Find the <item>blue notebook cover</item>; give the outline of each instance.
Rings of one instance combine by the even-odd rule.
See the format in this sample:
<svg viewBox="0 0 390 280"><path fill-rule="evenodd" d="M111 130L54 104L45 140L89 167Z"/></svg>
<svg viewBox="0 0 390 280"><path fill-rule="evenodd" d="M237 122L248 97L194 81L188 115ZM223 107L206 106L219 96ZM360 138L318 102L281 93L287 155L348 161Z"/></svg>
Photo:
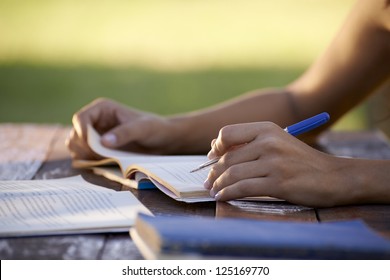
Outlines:
<svg viewBox="0 0 390 280"><path fill-rule="evenodd" d="M155 189L157 188L151 181L147 180L142 180L138 182L138 189L142 190L149 189Z"/></svg>
<svg viewBox="0 0 390 280"><path fill-rule="evenodd" d="M230 219L226 218L220 219L177 216L161 216L153 217L143 214L139 214L138 218L160 238L160 254L172 255L189 254L197 254L205 256L251 258L294 259L390 259L390 241L378 235L359 220L337 222L319 223L264 221L245 219Z"/></svg>

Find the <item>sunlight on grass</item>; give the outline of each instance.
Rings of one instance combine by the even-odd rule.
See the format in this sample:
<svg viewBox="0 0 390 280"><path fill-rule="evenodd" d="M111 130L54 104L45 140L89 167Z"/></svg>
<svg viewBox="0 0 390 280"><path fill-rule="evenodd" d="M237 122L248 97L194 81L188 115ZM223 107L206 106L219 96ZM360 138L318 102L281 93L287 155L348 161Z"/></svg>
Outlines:
<svg viewBox="0 0 390 280"><path fill-rule="evenodd" d="M42 0L38 1L22 0L2 0L0 4L0 11L2 42L0 46L0 61L15 61L75 63L93 63L115 65L135 65L163 69L222 67L300 66L309 64L324 48L340 25L353 0L336 1L298 0L293 1L283 0L264 1L244 0L183 1L179 0L135 0L131 1L119 0L112 1Z"/></svg>

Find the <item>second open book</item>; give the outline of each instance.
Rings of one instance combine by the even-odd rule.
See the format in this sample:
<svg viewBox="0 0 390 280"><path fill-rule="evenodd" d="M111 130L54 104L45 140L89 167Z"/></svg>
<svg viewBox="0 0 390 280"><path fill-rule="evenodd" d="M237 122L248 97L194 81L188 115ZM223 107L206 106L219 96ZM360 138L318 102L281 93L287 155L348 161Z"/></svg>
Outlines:
<svg viewBox="0 0 390 280"><path fill-rule="evenodd" d="M88 127L88 144L93 151L103 157L103 159L95 161L75 160L72 165L77 168L90 168L96 173L109 179L134 188L143 189L156 187L169 196L179 201L192 202L213 201L214 199L209 195L209 191L203 187L203 183L206 179L209 171L209 167L191 174L190 171L208 160L206 156L159 156L135 153L126 152L118 150L109 149L103 146L100 141L100 136L92 127Z"/></svg>

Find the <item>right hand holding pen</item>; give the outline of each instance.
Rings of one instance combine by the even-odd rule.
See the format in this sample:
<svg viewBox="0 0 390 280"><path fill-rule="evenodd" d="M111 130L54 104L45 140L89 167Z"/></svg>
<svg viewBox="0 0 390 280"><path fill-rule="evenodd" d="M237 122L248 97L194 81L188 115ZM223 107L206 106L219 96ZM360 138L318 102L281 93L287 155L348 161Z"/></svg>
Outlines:
<svg viewBox="0 0 390 280"><path fill-rule="evenodd" d="M289 134L277 125L267 122L250 123L230 125L222 128L217 138L212 144L212 149L208 155L210 159L220 157L219 161L212 167L205 183L205 188L210 190L210 194L221 201L257 196L269 196L281 199L297 204L319 207L325 207L350 203L354 198L350 195L354 187L346 175L345 168L350 165L350 161L328 155L316 150Z"/></svg>

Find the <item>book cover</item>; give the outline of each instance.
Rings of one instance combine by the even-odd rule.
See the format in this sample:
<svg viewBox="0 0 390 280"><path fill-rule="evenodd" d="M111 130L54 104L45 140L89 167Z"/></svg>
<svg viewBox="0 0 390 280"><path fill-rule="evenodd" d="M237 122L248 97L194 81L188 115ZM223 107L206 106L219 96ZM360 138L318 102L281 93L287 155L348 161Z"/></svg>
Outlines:
<svg viewBox="0 0 390 280"><path fill-rule="evenodd" d="M163 216L153 217L139 213L134 227L130 232L131 236L145 258L149 259L170 258L233 258L256 259L390 259L390 241L378 235L369 228L360 220L324 223L285 222L263 221L247 219L233 219L225 218L221 219L173 216Z"/></svg>

